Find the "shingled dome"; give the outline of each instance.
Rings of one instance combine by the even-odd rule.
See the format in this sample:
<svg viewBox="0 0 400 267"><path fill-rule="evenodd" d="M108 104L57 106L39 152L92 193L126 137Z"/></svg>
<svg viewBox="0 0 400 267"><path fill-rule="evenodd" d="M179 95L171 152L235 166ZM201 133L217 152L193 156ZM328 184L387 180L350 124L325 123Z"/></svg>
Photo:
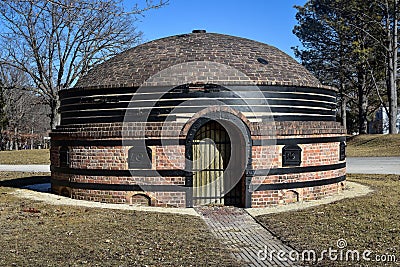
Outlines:
<svg viewBox="0 0 400 267"><path fill-rule="evenodd" d="M78 199L115 203L122 203L158 206L193 207L209 204L230 205L241 207L261 207L315 199L334 194L343 189L346 173L345 150L345 129L336 122L336 90L323 85L296 61L275 47L247 39L197 30L192 33L173 36L149 42L126 51L95 67L79 80L75 87L60 90L61 125L51 132L51 153L52 189L55 193Z"/></svg>
<svg viewBox="0 0 400 267"><path fill-rule="evenodd" d="M321 87L320 82L292 58L275 47L252 40L227 35L212 33L193 33L173 36L156 40L137 46L118 55L93 69L77 83L76 87L86 88L123 87L139 86L149 78L161 71L175 65L187 62L202 61L214 62L229 65L246 75L257 84Z"/></svg>

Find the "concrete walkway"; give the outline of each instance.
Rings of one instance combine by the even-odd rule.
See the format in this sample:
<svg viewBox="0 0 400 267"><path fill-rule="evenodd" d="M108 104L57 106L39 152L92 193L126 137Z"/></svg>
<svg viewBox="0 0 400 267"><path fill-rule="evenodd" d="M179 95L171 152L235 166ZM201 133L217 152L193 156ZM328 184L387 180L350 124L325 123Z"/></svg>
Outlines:
<svg viewBox="0 0 400 267"><path fill-rule="evenodd" d="M347 157L347 173L370 174L400 174L400 157Z"/></svg>
<svg viewBox="0 0 400 267"><path fill-rule="evenodd" d="M277 267L284 266L288 267L300 265L290 259L290 255L294 253L293 249L284 244L254 220L245 210L238 208L225 206L227 207L199 207L195 209L202 217L214 235L222 241L222 244L227 246L231 250L233 255L238 259L243 261L245 266L272 266ZM284 253L286 260L279 260L278 253Z"/></svg>
<svg viewBox="0 0 400 267"><path fill-rule="evenodd" d="M0 171L4 171L23 172L50 172L50 166L48 165L0 165Z"/></svg>

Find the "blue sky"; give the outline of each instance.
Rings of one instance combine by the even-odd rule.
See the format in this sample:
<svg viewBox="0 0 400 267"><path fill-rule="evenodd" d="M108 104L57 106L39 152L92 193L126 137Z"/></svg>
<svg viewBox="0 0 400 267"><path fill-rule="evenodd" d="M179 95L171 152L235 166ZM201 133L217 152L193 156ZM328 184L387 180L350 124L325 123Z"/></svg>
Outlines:
<svg viewBox="0 0 400 267"><path fill-rule="evenodd" d="M292 32L294 26L297 22L295 19L296 10L292 7L295 5L304 5L307 0L250 0L246 1L224 0L170 0L169 5L160 9L147 12L144 17L140 17L136 27L144 33L144 41L149 41L160 38L183 33L189 33L194 29L204 29L208 32L213 32L243 37L266 43L274 46L294 57L291 47L301 45L296 37ZM142 7L145 0L141 0L137 3L142 3ZM131 1L125 0L127 4Z"/></svg>

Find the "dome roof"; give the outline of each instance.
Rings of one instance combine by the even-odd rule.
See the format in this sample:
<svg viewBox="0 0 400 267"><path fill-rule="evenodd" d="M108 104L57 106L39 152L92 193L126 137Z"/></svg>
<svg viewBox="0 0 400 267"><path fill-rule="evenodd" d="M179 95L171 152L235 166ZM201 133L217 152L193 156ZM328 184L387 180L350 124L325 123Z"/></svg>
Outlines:
<svg viewBox="0 0 400 267"><path fill-rule="evenodd" d="M178 35L155 40L138 46L121 53L107 61L95 67L79 80L75 87L84 89L99 88L134 87L140 86L151 77L166 69L179 64L199 61L223 64L247 76L248 81L228 79L234 83L248 84L249 80L258 85L281 85L315 87L323 87L319 81L300 64L283 52L272 46L252 40L226 35L199 31L195 33Z"/></svg>

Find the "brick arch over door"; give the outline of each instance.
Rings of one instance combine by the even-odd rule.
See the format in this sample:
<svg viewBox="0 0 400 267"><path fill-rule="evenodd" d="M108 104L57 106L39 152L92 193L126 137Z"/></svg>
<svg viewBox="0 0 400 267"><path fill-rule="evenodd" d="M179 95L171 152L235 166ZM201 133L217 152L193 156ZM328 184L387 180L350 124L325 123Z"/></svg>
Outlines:
<svg viewBox="0 0 400 267"><path fill-rule="evenodd" d="M186 122L180 133L180 136L184 137L188 136L189 132L193 126L199 119L203 119L209 117L217 117L219 116L227 118L232 118L232 121L237 123L243 126L242 133L246 132L249 136L258 134L260 130L258 124L251 123L241 112L231 108L227 106L213 106L204 109L194 115ZM246 128L246 130L243 129Z"/></svg>

